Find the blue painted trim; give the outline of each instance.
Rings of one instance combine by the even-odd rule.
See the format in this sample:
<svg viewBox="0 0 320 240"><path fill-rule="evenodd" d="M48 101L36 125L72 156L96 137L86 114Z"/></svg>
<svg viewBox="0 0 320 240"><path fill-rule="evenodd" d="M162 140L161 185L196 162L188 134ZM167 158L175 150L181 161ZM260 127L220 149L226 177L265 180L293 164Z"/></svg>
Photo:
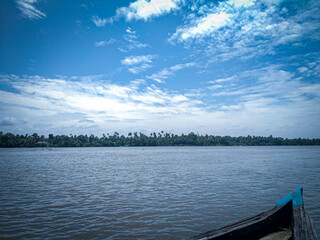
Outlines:
<svg viewBox="0 0 320 240"><path fill-rule="evenodd" d="M293 208L298 208L303 206L304 205L303 200L302 193L303 195L303 189L304 188L300 187L299 188L279 201L278 201L276 205L280 207L285 205L287 203L292 200Z"/></svg>

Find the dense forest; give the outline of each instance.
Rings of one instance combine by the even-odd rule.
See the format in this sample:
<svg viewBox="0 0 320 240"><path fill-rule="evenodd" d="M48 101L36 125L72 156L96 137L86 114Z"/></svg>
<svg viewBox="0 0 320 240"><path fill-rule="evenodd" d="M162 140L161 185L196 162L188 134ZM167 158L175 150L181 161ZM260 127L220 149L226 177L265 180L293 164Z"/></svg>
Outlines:
<svg viewBox="0 0 320 240"><path fill-rule="evenodd" d="M11 133L6 133L0 132L0 147L4 148L15 147L108 147L131 146L268 146L291 145L320 145L320 139L305 139L299 138L295 139L291 139L269 136L270 137L254 136L243 136L237 137L205 135L199 135L192 132L186 135L184 134L179 135L168 133L164 133L163 131L159 133L151 133L149 136L142 133L130 133L126 136L120 134L116 132L112 135L108 134L99 137L92 135L57 135L49 134L48 138L43 135L40 136L36 133L29 135L15 135Z"/></svg>

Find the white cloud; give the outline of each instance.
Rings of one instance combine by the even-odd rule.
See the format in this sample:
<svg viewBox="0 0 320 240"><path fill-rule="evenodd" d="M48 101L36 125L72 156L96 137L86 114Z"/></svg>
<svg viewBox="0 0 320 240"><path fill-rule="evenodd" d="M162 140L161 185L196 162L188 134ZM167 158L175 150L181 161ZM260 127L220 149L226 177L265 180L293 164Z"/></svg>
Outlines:
<svg viewBox="0 0 320 240"><path fill-rule="evenodd" d="M126 42L122 45L124 46L120 48L117 48L122 52L126 52L130 51L134 49L144 48L149 46L148 44L139 42L138 40L138 36L135 30L134 32L129 26L126 30L126 34L123 37Z"/></svg>
<svg viewBox="0 0 320 240"><path fill-rule="evenodd" d="M11 79L10 84L18 92L0 91L0 102L3 107L1 113L12 117L19 120L23 119L26 121L20 127L32 129L32 125L45 122L53 127L40 131L52 131L52 129L60 129L64 127L69 126L75 129L82 124L89 124L93 121L98 127L110 129L123 129L129 126L128 122L134 123L138 119L143 127L142 122L147 122L166 117L170 118L175 114L189 114L191 110L195 112L199 111L197 105L199 101L192 101L185 96L181 94L160 89L152 85L142 89L140 89L133 85L119 85L95 80L94 82L89 80L83 81L75 77L72 80L66 77L55 79L50 79L39 76L22 77L10 76L1 76L1 78ZM63 115L67 114L74 117L62 118L58 121L53 116ZM118 122L111 127L110 120ZM9 123L9 119L3 119L4 124Z"/></svg>
<svg viewBox="0 0 320 240"><path fill-rule="evenodd" d="M131 73L136 74L140 73L141 72L145 71L149 68L152 68L153 66L149 64L145 64L146 63L142 64L142 65L129 68L128 69Z"/></svg>
<svg viewBox="0 0 320 240"><path fill-rule="evenodd" d="M12 117L4 117L0 122L0 126L13 126L17 124L18 124L18 123L17 119L16 119Z"/></svg>
<svg viewBox="0 0 320 240"><path fill-rule="evenodd" d="M249 7L253 5L254 5L255 1L256 0L229 0L229 3L233 4L236 7Z"/></svg>
<svg viewBox="0 0 320 240"><path fill-rule="evenodd" d="M92 16L92 19L91 19L96 26L99 27L103 27L108 23L112 23L112 19L109 19L101 18L98 16Z"/></svg>
<svg viewBox="0 0 320 240"><path fill-rule="evenodd" d="M180 41L184 41L189 39L190 38L195 38L207 36L207 35L224 26L228 24L229 16L226 12L222 12L217 14L218 13L209 14L208 16L198 19L194 26L193 27L183 28L178 29L171 39L175 39L176 38L180 39Z"/></svg>
<svg viewBox="0 0 320 240"><path fill-rule="evenodd" d="M207 83L214 84L218 83L222 87L216 88L209 86L208 89L213 91L209 93L212 96L218 97L219 96L232 96L234 97L233 101L241 105L253 101L257 102L260 98L261 99L260 103L265 102L267 107L271 104L275 105L292 104L290 103L297 104L304 103L308 104L309 98L316 98L315 101L319 101L319 94L316 94L317 89L319 88L319 84L312 84L301 81L297 78L295 78L294 74L283 70L281 70L282 65L272 65L263 68L240 72L237 75L226 78L221 81L211 81ZM251 83L248 87L247 82ZM233 79L231 83L229 79Z"/></svg>
<svg viewBox="0 0 320 240"><path fill-rule="evenodd" d="M186 48L193 48L195 53L204 51L208 59L207 63L226 61L237 58L242 60L246 60L261 55L275 55L277 47L290 44L296 46L312 41L320 41L320 34L318 30L320 26L320 15L318 14L320 7L318 1L307 1L300 4L304 7L297 7L295 12L289 12L277 1L254 1L230 0L228 1L220 1L218 5L212 4L204 4L197 14L192 13L185 18L185 24L177 27L176 31L169 38L169 43L183 43Z"/></svg>
<svg viewBox="0 0 320 240"><path fill-rule="evenodd" d="M295 66L301 66L297 68L298 72L302 74L305 78L305 76L311 77L312 75L313 79L319 79L320 75L320 60L319 56L320 52L312 52L312 53L297 55L292 56L291 59L298 62L295 63Z"/></svg>
<svg viewBox="0 0 320 240"><path fill-rule="evenodd" d="M146 77L149 79L151 79L159 83L164 83L164 80L168 78L170 76L174 75L174 72L181 70L185 68L196 66L196 63L194 62L188 62L190 63L179 64L172 66L168 68L165 68L156 73L153 74L149 76Z"/></svg>
<svg viewBox="0 0 320 240"><path fill-rule="evenodd" d="M95 42L95 45L96 47L100 47L110 45L114 43L115 41L115 40L111 38L110 40L106 41L101 41Z"/></svg>
<svg viewBox="0 0 320 240"><path fill-rule="evenodd" d="M156 56L152 55L142 55L140 56L129 56L122 60L121 63L125 65L134 65L142 63L151 63L153 58Z"/></svg>
<svg viewBox="0 0 320 240"><path fill-rule="evenodd" d="M262 0L262 2L270 6L273 5L277 5L284 1L285 0Z"/></svg>
<svg viewBox="0 0 320 240"><path fill-rule="evenodd" d="M140 56L128 56L121 61L122 64L127 66L131 66L128 69L131 73L136 74L147 70L147 69L152 67L153 66L149 63L152 63L152 59L156 57L153 55L142 55Z"/></svg>
<svg viewBox="0 0 320 240"><path fill-rule="evenodd" d="M128 34L132 34L132 35L136 34L135 30L134 32L129 26L126 30L126 31Z"/></svg>
<svg viewBox="0 0 320 240"><path fill-rule="evenodd" d="M168 76L172 75L174 73L172 72L167 69L162 69L162 70L149 76L146 77L150 79L151 79L159 83L164 83L164 80L168 78Z"/></svg>
<svg viewBox="0 0 320 240"><path fill-rule="evenodd" d="M100 134L120 130L126 133L130 131L139 131L146 132L173 129L177 133L182 132L199 131L199 133L211 133L223 135L271 135L289 137L319 137L320 97L320 83L309 83L296 78L294 74L283 70L281 65L273 65L268 67L241 72L234 76L217 79L213 81L216 85L194 90L195 94L187 94L161 89L153 85L148 86L144 80L139 79L126 85L110 83L101 76L47 78L40 76L29 76L0 75L0 80L11 87L14 91L0 90L1 115L7 117L0 119L2 130L23 133L36 132L40 134L57 133L91 133ZM181 68L175 66L167 68L168 72ZM230 102L226 103L226 96L234 96Z"/></svg>
<svg viewBox="0 0 320 240"><path fill-rule="evenodd" d="M116 10L116 16L113 18L119 18L123 16L125 17L127 21L130 21L134 19L137 20L142 20L146 21L151 18L155 17L171 12L171 11L179 8L178 5L180 1L181 0L149 0L151 1L143 0L138 0L134 2L133 2L127 7L123 7Z"/></svg>
<svg viewBox="0 0 320 240"><path fill-rule="evenodd" d="M211 84L220 83L232 81L236 79L236 76L230 76L232 77L222 78L217 79L207 82Z"/></svg>
<svg viewBox="0 0 320 240"><path fill-rule="evenodd" d="M37 8L33 5L37 3L37 0L17 0L16 2L18 9L22 12L22 16L26 18L33 19L41 19L46 17L46 14L37 9Z"/></svg>
<svg viewBox="0 0 320 240"><path fill-rule="evenodd" d="M178 71L183 69L186 68L195 66L197 64L194 62L188 62L190 63L178 64L170 67L169 69L173 71Z"/></svg>
<svg viewBox="0 0 320 240"><path fill-rule="evenodd" d="M308 71L309 69L305 67L301 67L297 69L300 73L302 73Z"/></svg>

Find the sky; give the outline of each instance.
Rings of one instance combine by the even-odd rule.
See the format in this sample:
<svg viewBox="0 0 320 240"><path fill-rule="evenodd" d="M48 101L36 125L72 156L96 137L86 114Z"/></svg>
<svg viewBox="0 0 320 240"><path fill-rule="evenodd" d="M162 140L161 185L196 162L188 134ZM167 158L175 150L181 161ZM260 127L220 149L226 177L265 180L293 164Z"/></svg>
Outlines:
<svg viewBox="0 0 320 240"><path fill-rule="evenodd" d="M320 0L314 0L160 0L80 0L76 1L54 0L1 0L0 8L0 131L20 134L97 134L118 132L125 135L130 132L150 133L163 131L177 134L193 132L201 134L240 136L252 135L297 138L320 138Z"/></svg>

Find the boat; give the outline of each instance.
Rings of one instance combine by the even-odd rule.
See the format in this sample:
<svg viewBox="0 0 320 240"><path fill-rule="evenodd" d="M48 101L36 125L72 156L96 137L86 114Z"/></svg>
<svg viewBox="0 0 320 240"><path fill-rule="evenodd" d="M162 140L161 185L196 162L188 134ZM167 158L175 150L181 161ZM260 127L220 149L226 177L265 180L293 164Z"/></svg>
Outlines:
<svg viewBox="0 0 320 240"><path fill-rule="evenodd" d="M306 212L304 208L303 195L303 188L300 187L276 203L276 206L269 210L256 215L218 229L209 231L188 239L191 240L237 240L241 239L250 240L303 240L314 240L318 239L312 220Z"/></svg>

